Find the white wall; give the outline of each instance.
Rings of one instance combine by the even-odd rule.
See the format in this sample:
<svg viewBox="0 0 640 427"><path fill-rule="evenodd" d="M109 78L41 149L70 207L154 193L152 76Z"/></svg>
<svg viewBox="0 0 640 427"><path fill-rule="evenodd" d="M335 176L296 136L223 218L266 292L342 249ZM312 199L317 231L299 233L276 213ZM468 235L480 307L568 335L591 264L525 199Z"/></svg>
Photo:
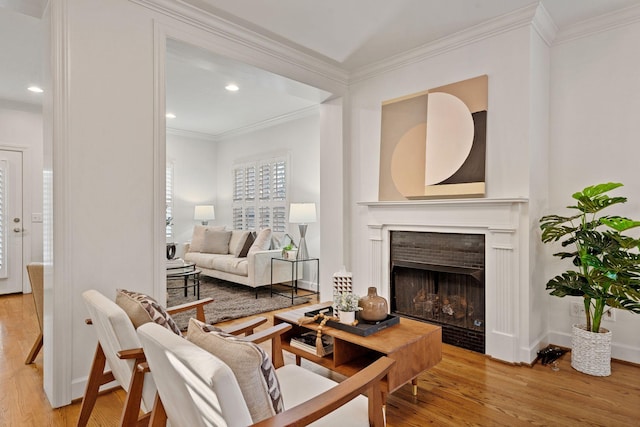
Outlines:
<svg viewBox="0 0 640 427"><path fill-rule="evenodd" d="M206 204L213 204L216 211L216 220L208 222L210 225L223 224L220 220L221 209L217 201L217 178L219 166L217 159L217 143L210 139L197 138L183 135L172 131L167 131L166 140L166 155L167 163L172 162L174 171L173 208L173 237L172 241L178 243L177 256L182 256L183 243L191 240L194 225L198 223L193 220L195 205Z"/></svg>
<svg viewBox="0 0 640 427"><path fill-rule="evenodd" d="M558 45L552 49L551 70L549 193L549 213L570 213L564 208L572 203L571 194L589 185L613 181L626 185L612 194L628 196L629 200L625 205L612 208L611 213L628 216L636 220L640 219L640 184L637 173L640 154L640 121L637 116L640 109L640 80L638 76L640 57L635 53L640 35L640 23L632 24ZM617 311L615 323L603 321L603 326L613 331L612 357L640 363L640 315ZM554 343L569 345L571 325L585 319L569 316L570 303L577 299L549 297L549 326ZM546 276L550 278L566 269L566 262L550 260L551 247L547 250Z"/></svg>
<svg viewBox="0 0 640 427"><path fill-rule="evenodd" d="M289 202L315 202L319 221L308 225L306 238L309 255L313 257L319 257L320 253L320 142L319 111L313 111L303 117L263 129L225 139L217 143L218 147L217 177L218 189L216 211L216 223L230 228L232 224L232 170L235 163L267 158L271 156L288 155L290 160L289 167ZM298 224L290 224L288 232L297 244L300 236Z"/></svg>
<svg viewBox="0 0 640 427"><path fill-rule="evenodd" d="M23 242L25 250L23 260L25 265L31 261L43 261L42 247L42 222L32 222L32 213L42 214L43 205L42 201L43 197L43 123L42 114L39 107L4 101L0 101L0 147L5 149L16 148L23 151L23 193L27 198L23 200L23 226L25 230ZM24 273L24 287L26 291L30 290L28 278Z"/></svg>
<svg viewBox="0 0 640 427"><path fill-rule="evenodd" d="M48 265L45 271L44 387L52 406L61 406L82 395L96 342L95 331L82 320L87 316L81 292L94 288L109 297L114 297L116 288L127 288L153 294L156 280L163 280L161 273L164 237L160 228L164 213L157 206L155 186L154 176L164 176L164 158L157 162L154 144L154 52L152 15L147 11L127 0L70 0L51 2L52 44L52 111L47 113L52 119L53 144L46 152L53 169L53 265Z"/></svg>

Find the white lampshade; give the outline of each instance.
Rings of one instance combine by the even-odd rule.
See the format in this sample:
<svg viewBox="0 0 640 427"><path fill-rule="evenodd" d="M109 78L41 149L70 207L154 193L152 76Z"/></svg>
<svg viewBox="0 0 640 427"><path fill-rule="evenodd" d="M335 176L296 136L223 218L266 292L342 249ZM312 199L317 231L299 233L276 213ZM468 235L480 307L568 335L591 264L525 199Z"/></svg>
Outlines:
<svg viewBox="0 0 640 427"><path fill-rule="evenodd" d="M316 222L316 210L315 203L291 203L289 211L289 222L292 223L306 224Z"/></svg>
<svg viewBox="0 0 640 427"><path fill-rule="evenodd" d="M194 220L203 221L207 221L215 219L215 213L213 205L195 205Z"/></svg>

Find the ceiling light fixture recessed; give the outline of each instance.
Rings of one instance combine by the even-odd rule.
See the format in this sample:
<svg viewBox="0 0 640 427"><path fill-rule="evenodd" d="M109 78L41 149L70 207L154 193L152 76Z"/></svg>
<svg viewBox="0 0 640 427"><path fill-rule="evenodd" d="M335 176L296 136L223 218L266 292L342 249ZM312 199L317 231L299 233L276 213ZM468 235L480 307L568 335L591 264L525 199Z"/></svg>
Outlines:
<svg viewBox="0 0 640 427"><path fill-rule="evenodd" d="M176 115L172 113L166 113L166 118L173 119L177 118L176 117Z"/></svg>
<svg viewBox="0 0 640 427"><path fill-rule="evenodd" d="M27 88L30 91L36 93L43 93L44 91L43 89L37 86L31 86Z"/></svg>
<svg viewBox="0 0 640 427"><path fill-rule="evenodd" d="M235 84L231 83L233 84L228 84L225 88L227 91L234 92L239 90L239 87Z"/></svg>

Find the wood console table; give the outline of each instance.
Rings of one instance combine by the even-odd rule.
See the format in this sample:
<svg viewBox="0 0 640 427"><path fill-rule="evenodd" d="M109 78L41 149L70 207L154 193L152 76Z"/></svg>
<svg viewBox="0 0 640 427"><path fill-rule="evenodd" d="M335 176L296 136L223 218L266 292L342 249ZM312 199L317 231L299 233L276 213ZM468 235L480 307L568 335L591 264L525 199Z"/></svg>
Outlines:
<svg viewBox="0 0 640 427"><path fill-rule="evenodd" d="M383 392L392 393L410 380L414 386L414 394L417 394L416 379L419 374L440 362L442 358L442 336L441 327L400 317L400 323L366 337L359 336L348 332L326 326L322 328L323 333L333 337L334 341L334 350L332 354L320 357L289 345L291 337L317 328L318 324L297 325L297 321L307 312L330 306L331 301L280 313L274 315L274 324L289 323L294 327L282 336L282 348L296 355L296 363L300 364L300 358L304 358L331 370L350 377L384 355L396 361L383 384Z"/></svg>

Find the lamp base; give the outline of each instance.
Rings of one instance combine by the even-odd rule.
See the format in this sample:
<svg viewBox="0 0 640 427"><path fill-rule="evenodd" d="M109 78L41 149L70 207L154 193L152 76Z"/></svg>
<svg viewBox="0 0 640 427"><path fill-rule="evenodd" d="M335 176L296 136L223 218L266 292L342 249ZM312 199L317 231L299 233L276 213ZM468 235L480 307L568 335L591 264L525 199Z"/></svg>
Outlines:
<svg viewBox="0 0 640 427"><path fill-rule="evenodd" d="M307 228L307 224L299 224L300 237L301 236L296 257L296 260L304 260L309 258L306 243L305 237Z"/></svg>

